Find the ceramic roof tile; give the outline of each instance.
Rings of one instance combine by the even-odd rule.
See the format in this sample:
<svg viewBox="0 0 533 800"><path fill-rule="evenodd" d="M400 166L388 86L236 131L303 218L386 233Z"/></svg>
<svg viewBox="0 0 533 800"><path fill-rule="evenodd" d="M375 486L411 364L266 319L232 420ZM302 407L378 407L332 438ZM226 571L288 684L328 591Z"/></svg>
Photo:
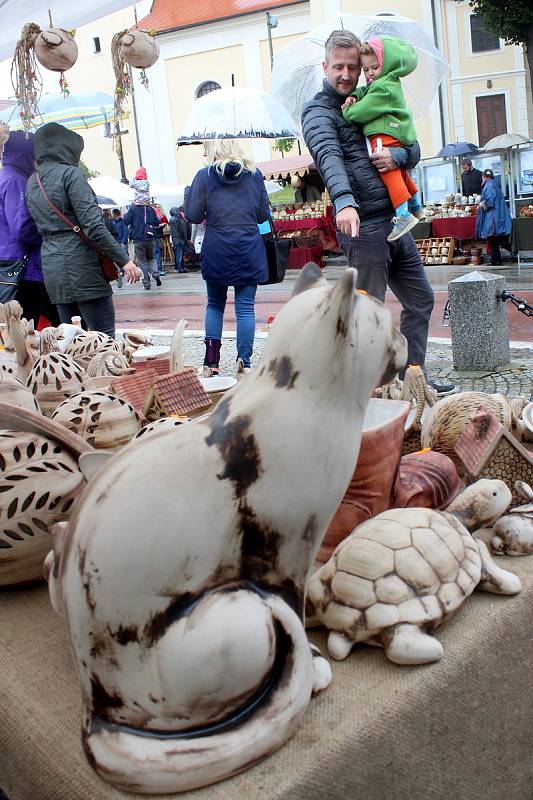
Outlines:
<svg viewBox="0 0 533 800"><path fill-rule="evenodd" d="M144 406L146 395L151 384L158 376L155 369L146 369L132 375L120 377L113 380L110 387L111 391L118 395L131 404L138 413L144 418Z"/></svg>
<svg viewBox="0 0 533 800"><path fill-rule="evenodd" d="M133 366L136 372L140 374L142 372L150 369L154 369L158 375L166 375L170 373L170 363L169 358L159 357L161 358L154 358L139 362L133 362Z"/></svg>
<svg viewBox="0 0 533 800"><path fill-rule="evenodd" d="M204 389L194 368L189 368L177 373L159 377L152 381L152 389L157 400L167 414L173 414L186 415L211 406L211 399Z"/></svg>
<svg viewBox="0 0 533 800"><path fill-rule="evenodd" d="M157 33L180 28L186 28L194 25L213 21L300 3L307 0L293 0L293 2L283 2L283 0L154 0L150 13L139 22L139 27L146 29L155 29Z"/></svg>

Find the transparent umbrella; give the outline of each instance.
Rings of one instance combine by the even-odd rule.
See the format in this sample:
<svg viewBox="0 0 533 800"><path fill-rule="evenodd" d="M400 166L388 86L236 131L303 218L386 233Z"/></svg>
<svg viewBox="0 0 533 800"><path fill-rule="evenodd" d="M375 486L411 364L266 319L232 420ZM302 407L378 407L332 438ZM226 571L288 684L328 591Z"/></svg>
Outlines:
<svg viewBox="0 0 533 800"><path fill-rule="evenodd" d="M529 141L527 137L519 134L509 133L505 133L490 139L483 147L484 150L508 149L519 144L524 144Z"/></svg>
<svg viewBox="0 0 533 800"><path fill-rule="evenodd" d="M298 129L290 115L280 102L260 92L245 88L234 87L212 91L195 101L189 114L182 126L176 144L194 143L202 140L232 138L292 138L298 136Z"/></svg>
<svg viewBox="0 0 533 800"><path fill-rule="evenodd" d="M275 55L269 96L281 101L299 125L304 104L321 88L323 76L324 43L332 31L342 29L351 31L363 41L381 34L398 37L411 43L418 53L418 67L413 73L402 80L406 100L416 119L427 115L433 99L449 65L434 44L431 38L420 23L403 16L373 16L341 14L284 47Z"/></svg>

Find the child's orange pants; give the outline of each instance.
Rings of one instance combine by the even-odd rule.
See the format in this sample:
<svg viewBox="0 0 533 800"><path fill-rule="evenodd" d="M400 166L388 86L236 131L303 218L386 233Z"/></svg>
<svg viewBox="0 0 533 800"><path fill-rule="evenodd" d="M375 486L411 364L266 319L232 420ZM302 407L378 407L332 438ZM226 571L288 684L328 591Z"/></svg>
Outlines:
<svg viewBox="0 0 533 800"><path fill-rule="evenodd" d="M418 187L411 178L406 170L398 168L379 174L388 191L392 203L395 209L417 193ZM403 146L401 142L392 136L385 134L373 134L368 137L371 143L373 152L376 152L377 146L377 138L381 139L383 147L396 146Z"/></svg>

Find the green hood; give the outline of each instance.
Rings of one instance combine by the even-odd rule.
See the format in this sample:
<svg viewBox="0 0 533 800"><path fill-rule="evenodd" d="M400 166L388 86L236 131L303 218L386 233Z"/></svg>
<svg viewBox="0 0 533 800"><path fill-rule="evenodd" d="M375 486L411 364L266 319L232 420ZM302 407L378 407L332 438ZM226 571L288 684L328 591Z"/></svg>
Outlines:
<svg viewBox="0 0 533 800"><path fill-rule="evenodd" d="M378 37L382 41L383 47L383 64L381 77L386 75L397 78L405 77L414 71L418 63L418 58L416 52L411 44L407 42L392 36L383 35Z"/></svg>
<svg viewBox="0 0 533 800"><path fill-rule="evenodd" d="M34 139L35 160L39 163L51 161L77 167L84 147L84 141L81 136L57 123L48 123L37 130Z"/></svg>

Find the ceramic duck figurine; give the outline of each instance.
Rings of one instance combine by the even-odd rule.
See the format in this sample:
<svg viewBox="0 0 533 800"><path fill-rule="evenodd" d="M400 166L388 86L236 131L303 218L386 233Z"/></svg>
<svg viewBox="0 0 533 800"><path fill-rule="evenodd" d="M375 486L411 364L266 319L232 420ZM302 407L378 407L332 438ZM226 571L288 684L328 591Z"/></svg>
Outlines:
<svg viewBox="0 0 533 800"><path fill-rule="evenodd" d="M353 474L366 404L376 384L388 382L406 360L406 342L393 328L389 311L372 297L356 294L356 271L348 268L333 288L311 263L301 272L293 297L277 316L258 367L228 392L205 422L180 426L143 439L119 453L97 472L76 511L76 520L53 548L51 603L64 615L81 684L85 711L82 736L89 760L105 779L132 792L171 793L210 784L249 767L281 746L293 734L315 689L324 688L330 677L324 658L313 658L303 627L304 587L325 530Z"/></svg>

